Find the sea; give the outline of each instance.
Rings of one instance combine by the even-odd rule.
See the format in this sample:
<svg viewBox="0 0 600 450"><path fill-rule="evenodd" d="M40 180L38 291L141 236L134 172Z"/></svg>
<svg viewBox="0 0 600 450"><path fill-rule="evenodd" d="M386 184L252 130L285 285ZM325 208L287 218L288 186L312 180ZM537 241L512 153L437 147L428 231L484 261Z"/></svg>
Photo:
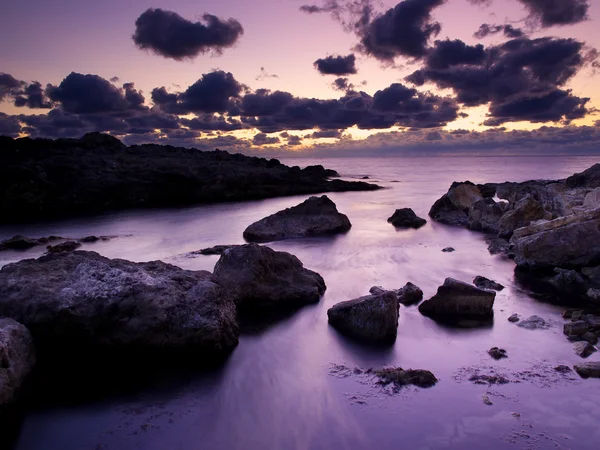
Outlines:
<svg viewBox="0 0 600 450"><path fill-rule="evenodd" d="M281 158L283 164L303 166L318 164L337 170L343 179L370 181L385 188L377 191L326 194L353 223L350 232L333 237L294 239L267 244L274 249L295 254L306 267L322 274L328 288L321 301L265 328L244 333L232 355L218 368L181 373L176 370L124 392L65 402L33 402L21 413L14 448L18 450L61 450L102 449L137 450L293 450L558 449L597 450L600 446L600 381L554 371L555 366L582 363L563 334L563 307L538 301L514 277L515 263L506 257L489 255L484 234L431 222L417 230L397 230L386 221L396 209L409 207L425 219L432 204L447 191L453 181L494 182L564 178L600 162L597 156L458 157ZM95 251L107 257L139 261L161 260L191 270L212 270L219 256L192 256L188 253L218 244L243 244L242 231L252 222L307 199L307 195L254 201L178 208L128 211L38 224L0 226L0 240L19 234L34 237L53 235L77 238L93 235L118 236L110 241L84 244L82 249ZM507 286L496 296L493 325L475 328L452 328L422 316L416 307L401 306L397 341L389 347L375 347L357 343L338 333L327 323L327 309L339 302L367 295L372 285L398 289L409 281L421 287L429 299L448 276L469 283L479 274ZM430 389L407 387L400 389L381 385L365 370L384 366L431 370L440 381ZM506 320L515 312L524 317L538 315L549 323L549 329L527 330ZM0 252L0 266L26 258L40 257L43 247L21 252ZM476 384L468 379L477 374L500 374L511 382L500 385ZM509 358L494 361L486 352L492 347L505 348ZM589 362L600 360L600 352L588 357ZM445 254L442 249L452 246L457 251ZM94 392L98 380L88 386Z"/></svg>

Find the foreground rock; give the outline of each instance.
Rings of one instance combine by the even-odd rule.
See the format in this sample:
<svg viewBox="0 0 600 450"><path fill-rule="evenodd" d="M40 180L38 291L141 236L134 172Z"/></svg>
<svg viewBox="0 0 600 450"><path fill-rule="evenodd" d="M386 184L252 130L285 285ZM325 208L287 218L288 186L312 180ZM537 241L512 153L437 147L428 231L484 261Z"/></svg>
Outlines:
<svg viewBox="0 0 600 450"><path fill-rule="evenodd" d="M408 385L414 385L421 388L427 388L432 387L437 384L438 380L433 373L427 370L405 370L401 368L386 368L384 369L374 370L375 375L380 378L380 383L385 385L393 383L395 387L400 387Z"/></svg>
<svg viewBox="0 0 600 450"><path fill-rule="evenodd" d="M114 348L169 349L195 349L199 354L218 355L229 353L238 343L238 328L235 321L235 305L226 295L224 289L211 280L211 273L189 271L158 261L143 263L135 263L118 259L108 259L94 252L76 251L75 252L51 253L36 260L25 260L4 266L0 271L0 316L11 317L27 326L36 340L57 350L64 346L88 344Z"/></svg>
<svg viewBox="0 0 600 450"><path fill-rule="evenodd" d="M419 311L423 314L430 317L443 319L476 318L491 317L493 314L493 308L495 297L495 292L480 289L470 284L455 280L451 278L447 278L442 286L439 287L435 296L419 305Z"/></svg>
<svg viewBox="0 0 600 450"><path fill-rule="evenodd" d="M473 279L473 284L479 288L482 289L501 291L504 289L504 286L492 280L486 278L482 276L476 276L474 280Z"/></svg>
<svg viewBox="0 0 600 450"><path fill-rule="evenodd" d="M423 291L417 286L410 282L408 282L403 288L396 290L388 290L383 288L379 286L372 287L369 292L374 295L378 295L383 293L389 291L393 292L397 297L398 303L402 304L406 306L410 306L419 303L423 298Z"/></svg>
<svg viewBox="0 0 600 450"><path fill-rule="evenodd" d="M417 216L414 211L410 208L405 208L403 209L397 209L391 217L387 221L396 227L409 228L413 228L417 229L425 225L427 221Z"/></svg>
<svg viewBox="0 0 600 450"><path fill-rule="evenodd" d="M351 228L351 224L347 216L338 212L335 204L326 196L311 197L299 205L276 213L250 225L243 233L244 238L250 242L268 242L286 239L339 233L346 232Z"/></svg>
<svg viewBox="0 0 600 450"><path fill-rule="evenodd" d="M114 137L92 132L80 139L16 139L4 138L0 155L0 192L11 194L0 196L0 222L31 221L130 208L172 207L196 204L247 200L294 195L304 195L328 192L377 190L379 186L363 182L351 182L327 178L338 174L318 166L304 168L283 166L278 160L253 157L219 151L207 152L191 149L151 144L127 147Z"/></svg>
<svg viewBox="0 0 600 450"><path fill-rule="evenodd" d="M376 295L371 295L337 304L327 311L329 323L341 332L357 339L375 343L390 343L396 340L399 314L397 295L391 291L385 291Z"/></svg>
<svg viewBox="0 0 600 450"><path fill-rule="evenodd" d="M319 274L303 267L302 262L295 256L288 253L275 251L268 247L252 244L231 247L224 251L214 269L213 279L227 290L228 297L236 304L241 315L262 315L266 310L277 311L293 310L308 304L317 303L326 289L325 282Z"/></svg>
<svg viewBox="0 0 600 450"><path fill-rule="evenodd" d="M34 350L33 339L27 328L12 319L0 318L0 407L12 402L25 377L29 374L35 363L35 354Z"/></svg>
<svg viewBox="0 0 600 450"><path fill-rule="evenodd" d="M600 361L595 361L597 362L592 362L580 364L574 366L575 371L583 378L600 378Z"/></svg>

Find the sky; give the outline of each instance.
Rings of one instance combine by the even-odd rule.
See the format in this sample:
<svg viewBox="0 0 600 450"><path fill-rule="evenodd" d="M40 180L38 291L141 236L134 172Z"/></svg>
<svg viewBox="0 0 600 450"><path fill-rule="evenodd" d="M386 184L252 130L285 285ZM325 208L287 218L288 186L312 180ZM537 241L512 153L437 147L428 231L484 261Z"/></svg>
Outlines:
<svg viewBox="0 0 600 450"><path fill-rule="evenodd" d="M322 155L435 151L442 153L592 153L600 150L600 85L598 81L600 38L600 0L417 0L391 1L353 0L169 0L105 0L101 3L82 0L11 0L2 5L0 53L0 134L15 137L79 137L93 130L113 134L129 144L158 143L234 151L312 153Z"/></svg>

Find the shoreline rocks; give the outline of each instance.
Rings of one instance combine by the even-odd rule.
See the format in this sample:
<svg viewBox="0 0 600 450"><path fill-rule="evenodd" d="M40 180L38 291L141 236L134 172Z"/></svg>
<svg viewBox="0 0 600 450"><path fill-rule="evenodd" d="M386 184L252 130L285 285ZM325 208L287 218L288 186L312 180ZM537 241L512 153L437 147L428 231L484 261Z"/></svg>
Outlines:
<svg viewBox="0 0 600 450"><path fill-rule="evenodd" d="M574 370L583 378L600 378L600 361L595 361L597 362L592 362L574 365Z"/></svg>
<svg viewBox="0 0 600 450"><path fill-rule="evenodd" d="M329 323L341 332L359 340L367 341L373 343L392 343L396 340L399 314L397 295L391 291L385 291L378 294L361 297L356 299L338 303L327 311Z"/></svg>
<svg viewBox="0 0 600 450"><path fill-rule="evenodd" d="M439 287L435 296L425 301L419 305L419 311L424 315L437 319L483 318L493 316L493 307L496 294L495 292L480 289L470 284L459 281L451 278L447 278L442 286Z"/></svg>
<svg viewBox="0 0 600 450"><path fill-rule="evenodd" d="M489 279L482 276L476 276L473 281L473 284L477 287L481 289L493 290L497 291L501 291L505 288L501 284Z"/></svg>
<svg viewBox="0 0 600 450"><path fill-rule="evenodd" d="M387 219L387 222L398 228L412 228L417 229L425 225L427 221L417 216L414 211L410 208L404 208L402 209L397 209L391 217Z"/></svg>
<svg viewBox="0 0 600 450"><path fill-rule="evenodd" d="M311 197L298 205L278 212L249 225L243 233L243 237L249 242L269 242L288 239L333 234L346 232L351 229L351 224L347 216L338 212L336 205L326 195L319 197Z"/></svg>
<svg viewBox="0 0 600 450"><path fill-rule="evenodd" d="M12 319L8 318L0 318L0 408L14 401L16 395L24 380L28 375L32 369L35 363L35 354L32 336L26 327Z"/></svg>

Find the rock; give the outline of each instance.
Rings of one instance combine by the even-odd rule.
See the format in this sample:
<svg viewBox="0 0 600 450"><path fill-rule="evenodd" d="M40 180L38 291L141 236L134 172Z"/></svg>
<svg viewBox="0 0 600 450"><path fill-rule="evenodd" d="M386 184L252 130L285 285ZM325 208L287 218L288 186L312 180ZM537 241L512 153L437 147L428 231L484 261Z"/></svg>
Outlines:
<svg viewBox="0 0 600 450"><path fill-rule="evenodd" d="M9 239L0 242L0 250L25 250L33 247L39 245L39 243L37 239L28 238L21 235L17 235Z"/></svg>
<svg viewBox="0 0 600 450"><path fill-rule="evenodd" d="M520 320L520 316L519 315L515 313L516 314L512 314L508 319L509 322L515 323L519 321Z"/></svg>
<svg viewBox="0 0 600 450"><path fill-rule="evenodd" d="M47 246L47 251L50 253L72 252L76 250L83 245L79 242L71 241L67 241L53 246L51 245Z"/></svg>
<svg viewBox="0 0 600 450"><path fill-rule="evenodd" d="M508 356L506 350L498 348L499 347L492 347L488 352L489 355L496 360L499 360L503 358L508 358Z"/></svg>
<svg viewBox="0 0 600 450"><path fill-rule="evenodd" d="M586 267L582 269L581 268L581 273L592 282L599 285L600 287L600 266L596 266L594 267Z"/></svg>
<svg viewBox="0 0 600 450"><path fill-rule="evenodd" d="M338 179L328 179L336 172L318 168L307 168L303 170L286 166L273 159L252 157L220 151L200 151L196 149L150 144L126 147L113 137L105 135L80 139L3 139L0 155L0 193L11 193L0 197L0 223L32 221L131 208L177 207L188 205L261 199L294 195L314 195L318 193L380 189L379 186L362 181L349 182Z"/></svg>
<svg viewBox="0 0 600 450"><path fill-rule="evenodd" d="M376 376L380 378L380 383L385 385L393 383L396 387L400 387L408 385L414 385L421 388L427 388L432 387L439 381L433 374L433 373L427 370L405 370L401 368L384 368L386 369L375 370L374 372Z"/></svg>
<svg viewBox="0 0 600 450"><path fill-rule="evenodd" d="M46 344L50 350L93 345L123 350L144 349L192 349L200 355L223 355L234 349L238 342L238 327L235 320L235 306L221 286L212 281L210 273L189 271L159 261L136 263L119 259L108 259L94 252L76 251L48 254L36 260L30 259L6 265L0 271L0 316L11 317L27 326L38 343Z"/></svg>
<svg viewBox="0 0 600 450"><path fill-rule="evenodd" d="M600 289L596 289L590 288L586 293L586 297L593 303L595 303L600 304Z"/></svg>
<svg viewBox="0 0 600 450"><path fill-rule="evenodd" d="M596 188L588 193L585 197L584 201L583 206L586 209L594 209L600 207L600 188Z"/></svg>
<svg viewBox="0 0 600 450"><path fill-rule="evenodd" d="M487 231L497 233L499 229L499 223L500 219L504 213L503 205L496 203L492 198L482 198L471 205L468 216L468 228L479 231Z"/></svg>
<svg viewBox="0 0 600 450"><path fill-rule="evenodd" d="M596 350L594 346L588 342L584 341L582 341L574 343L574 350L577 355L583 358L586 358L596 351Z"/></svg>
<svg viewBox="0 0 600 450"><path fill-rule="evenodd" d="M238 246L236 245L217 245L212 247L199 250L200 251L192 252L192 254L211 255L220 255L225 251L229 249Z"/></svg>
<svg viewBox="0 0 600 450"><path fill-rule="evenodd" d="M560 294L566 296L581 296L586 290L587 284L582 277L577 271L558 268L554 268L554 272L556 275L550 278L547 282Z"/></svg>
<svg viewBox="0 0 600 450"><path fill-rule="evenodd" d="M35 355L33 341L30 333L26 327L12 319L4 318L0 318L0 407L1 407L13 401L18 390L33 367L35 362Z"/></svg>
<svg viewBox="0 0 600 450"><path fill-rule="evenodd" d="M587 322L582 320L583 321L578 321L564 324L563 331L565 335L573 335L582 336L590 331L591 327Z"/></svg>
<svg viewBox="0 0 600 450"><path fill-rule="evenodd" d="M395 293L391 291L387 291L380 294L367 296L337 304L327 311L329 323L343 333L361 340L378 343L390 343L395 341L397 335L398 317L398 299Z"/></svg>
<svg viewBox="0 0 600 450"><path fill-rule="evenodd" d="M600 187L600 163L589 168L581 173L575 174L571 176L566 179L566 185L571 188L576 187L580 187L595 188Z"/></svg>
<svg viewBox="0 0 600 450"><path fill-rule="evenodd" d="M572 369L568 366L564 365L560 365L556 367L555 366L554 370L560 373L564 373L563 374L572 372Z"/></svg>
<svg viewBox="0 0 600 450"><path fill-rule="evenodd" d="M530 330L541 329L547 329L550 325L542 318L536 315L533 315L528 318L521 321L517 323L517 326Z"/></svg>
<svg viewBox="0 0 600 450"><path fill-rule="evenodd" d="M335 204L326 196L320 197L311 197L299 205L276 213L250 225L243 233L244 238L250 242L268 242L286 239L346 232L351 228L351 224L347 216L338 212Z"/></svg>
<svg viewBox="0 0 600 450"><path fill-rule="evenodd" d="M417 216L412 209L408 208L398 209L395 212L387 221L396 227L415 228L419 228L425 225L427 221Z"/></svg>
<svg viewBox="0 0 600 450"><path fill-rule="evenodd" d="M367 180L371 177L367 176L364 176L360 178L363 180Z"/></svg>
<svg viewBox="0 0 600 450"><path fill-rule="evenodd" d="M591 332L588 332L581 336L581 337L583 340L588 342L593 345L596 345L598 342L598 336Z"/></svg>
<svg viewBox="0 0 600 450"><path fill-rule="evenodd" d="M515 229L527 226L534 221L542 219L545 217L545 212L541 203L536 200L531 194L527 194L514 205L514 208L504 213L499 221L499 228L498 232L500 237L510 237L513 233Z"/></svg>
<svg viewBox="0 0 600 450"><path fill-rule="evenodd" d="M228 297L232 299L237 306L240 314L250 316L255 314L262 315L268 310L277 311L291 311L308 304L317 303L326 289L325 282L319 274L303 267L302 262L295 256L285 252L277 252L268 247L252 244L231 247L224 251L214 269L213 279L227 290Z"/></svg>
<svg viewBox="0 0 600 450"><path fill-rule="evenodd" d="M442 286L439 287L435 296L419 305L419 311L426 316L445 318L476 317L492 316L493 312L493 306L496 293L480 289L474 286L451 278L447 278Z"/></svg>
<svg viewBox="0 0 600 450"><path fill-rule="evenodd" d="M468 214L469 210L474 203L483 198L478 187L469 182L464 183L453 183L447 194L444 194L441 198L437 200L429 211L429 215L433 220L447 225L464 226L468 226Z"/></svg>
<svg viewBox="0 0 600 450"><path fill-rule="evenodd" d="M458 210L468 211L473 204L483 198L481 192L477 186L469 182L463 183L455 183L449 190L447 194L449 199Z"/></svg>
<svg viewBox="0 0 600 450"><path fill-rule="evenodd" d="M567 338L568 341L571 342L578 342L583 340L581 336L575 335L568 335Z"/></svg>
<svg viewBox="0 0 600 450"><path fill-rule="evenodd" d="M450 253L457 251L452 247L447 247L441 250L443 251L441 252Z"/></svg>
<svg viewBox="0 0 600 450"><path fill-rule="evenodd" d="M504 288L504 286L496 282L481 276L476 276L474 280L473 279L473 284L477 287L481 289L486 289L491 290L502 291Z"/></svg>
<svg viewBox="0 0 600 450"><path fill-rule="evenodd" d="M498 255L496 254L508 255L509 251L509 243L506 239L492 236L485 236L485 240L488 245L488 250L491 255Z"/></svg>
<svg viewBox="0 0 600 450"><path fill-rule="evenodd" d="M417 286L410 282L408 282L404 287L397 291L398 302L406 306L414 305L420 302L423 298L423 291Z"/></svg>
<svg viewBox="0 0 600 450"><path fill-rule="evenodd" d="M380 286L373 286L369 291L370 294L375 295L380 295L384 293L390 291Z"/></svg>
<svg viewBox="0 0 600 450"><path fill-rule="evenodd" d="M493 403L487 395L483 395L482 398L482 400L485 405L492 406L493 404Z"/></svg>
<svg viewBox="0 0 600 450"><path fill-rule="evenodd" d="M574 366L575 371L583 378L589 378L591 377L596 378L600 378L600 361L593 362L586 363L578 364Z"/></svg>
<svg viewBox="0 0 600 450"><path fill-rule="evenodd" d="M499 375L474 375L469 378L469 380L476 384L486 384L490 385L499 384L508 384L510 381L506 377Z"/></svg>
<svg viewBox="0 0 600 450"><path fill-rule="evenodd" d="M529 268L543 268L552 267L573 268L589 266L598 259L600 252L600 208L593 210L560 218L542 223L538 223L516 230L511 239L511 251L518 266Z"/></svg>

